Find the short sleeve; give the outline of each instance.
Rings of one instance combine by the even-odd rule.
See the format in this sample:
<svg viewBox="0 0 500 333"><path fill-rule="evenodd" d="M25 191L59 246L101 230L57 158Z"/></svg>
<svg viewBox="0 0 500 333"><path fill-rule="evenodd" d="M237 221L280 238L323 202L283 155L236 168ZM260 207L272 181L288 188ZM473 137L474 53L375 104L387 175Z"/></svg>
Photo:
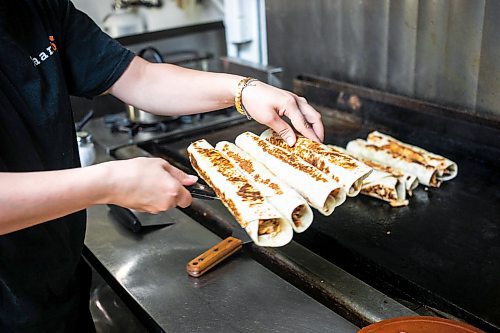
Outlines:
<svg viewBox="0 0 500 333"><path fill-rule="evenodd" d="M6 166L2 158L2 156L0 156L0 172L6 172L7 170Z"/></svg>
<svg viewBox="0 0 500 333"><path fill-rule="evenodd" d="M62 42L59 47L63 61L65 76L70 94L85 97L92 97L101 94L110 88L124 72L134 57L134 53L124 47L105 33L84 13L75 8L70 0L62 0L62 7Z"/></svg>

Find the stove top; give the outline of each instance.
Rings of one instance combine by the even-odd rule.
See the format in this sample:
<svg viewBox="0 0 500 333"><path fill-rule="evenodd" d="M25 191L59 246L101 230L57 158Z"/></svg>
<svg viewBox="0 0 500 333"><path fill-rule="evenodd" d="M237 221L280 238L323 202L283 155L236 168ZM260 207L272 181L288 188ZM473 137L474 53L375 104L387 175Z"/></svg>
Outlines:
<svg viewBox="0 0 500 333"><path fill-rule="evenodd" d="M104 148L107 154L110 154L117 149L126 146L139 144L158 139L169 140L199 133L212 131L220 128L248 121L246 118L231 108L208 113L189 116L183 116L173 120L151 124L140 124L132 122L126 117L125 113L121 113L109 115L91 120L86 126L85 130L91 133L96 143Z"/></svg>

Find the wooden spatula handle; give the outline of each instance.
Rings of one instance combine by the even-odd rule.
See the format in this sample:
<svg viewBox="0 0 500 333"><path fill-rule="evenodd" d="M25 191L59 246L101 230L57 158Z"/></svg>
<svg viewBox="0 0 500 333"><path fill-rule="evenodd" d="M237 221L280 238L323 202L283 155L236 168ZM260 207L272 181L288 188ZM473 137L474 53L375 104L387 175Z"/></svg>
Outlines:
<svg viewBox="0 0 500 333"><path fill-rule="evenodd" d="M195 258L188 263L186 267L187 273L191 276L196 277L200 277L212 268L237 251L242 248L242 241L236 238L230 236L220 242L199 256Z"/></svg>

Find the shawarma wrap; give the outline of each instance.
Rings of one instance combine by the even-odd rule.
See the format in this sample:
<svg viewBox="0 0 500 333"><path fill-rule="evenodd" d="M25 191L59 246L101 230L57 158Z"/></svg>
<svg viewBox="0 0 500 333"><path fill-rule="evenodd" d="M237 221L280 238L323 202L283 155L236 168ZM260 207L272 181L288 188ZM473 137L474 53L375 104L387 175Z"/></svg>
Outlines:
<svg viewBox="0 0 500 333"><path fill-rule="evenodd" d="M242 226L257 245L275 247L284 245L290 242L293 236L293 230L290 224L266 199L259 190L252 186L248 178L243 175L233 164L205 140L200 140L191 144L188 148L189 158L193 167L197 172L214 191L238 222Z"/></svg>
<svg viewBox="0 0 500 333"><path fill-rule="evenodd" d="M414 175L410 174L389 166L385 166L379 163L369 160L365 160L361 160L367 165L371 167L375 170L382 171L390 174L398 179L404 186L406 192L411 196L413 192L413 190L417 187L419 183L417 177Z"/></svg>
<svg viewBox="0 0 500 333"><path fill-rule="evenodd" d="M383 165L386 165L410 174L415 175L420 183L429 186L439 187L441 181L438 177L439 173L437 168L431 165L421 163L410 159L396 152L391 151L387 145L376 143L371 143L361 139L357 139L347 143L346 150L352 155L360 158L374 161Z"/></svg>
<svg viewBox="0 0 500 333"><path fill-rule="evenodd" d="M268 141L273 144L296 154L302 159L325 173L337 182L346 190L347 196L353 197L359 194L363 180L371 173L372 168L348 155L331 149L327 146L304 137L299 136L295 145L291 147L282 139L280 135L271 129L268 129L261 134L260 138Z"/></svg>
<svg viewBox="0 0 500 333"><path fill-rule="evenodd" d="M273 206L290 222L294 230L299 233L305 231L311 224L313 220L313 213L306 200L294 190L280 180L274 175L262 164L234 144L226 141L218 142L215 148L219 151L232 163L237 166L239 171L247 177L250 181Z"/></svg>
<svg viewBox="0 0 500 333"><path fill-rule="evenodd" d="M282 181L293 188L308 201L310 205L319 210L322 214L327 216L333 213L334 209L345 201L346 197L346 193L344 189L327 175L313 166L304 161L290 152L261 139L256 135L249 132L245 132L237 137L235 141L236 145L263 164L275 175Z"/></svg>
<svg viewBox="0 0 500 333"><path fill-rule="evenodd" d="M363 180L361 191L362 194L376 198L387 202L394 207L406 206L409 202L406 198L406 193L408 190L406 187L406 176L399 172L389 167L386 167L369 160L363 160L361 161L373 168L373 170L368 177ZM344 148L332 145L326 145L331 149L345 154L349 154ZM418 182L415 176L409 176L414 179L414 183L409 183L409 186L417 186Z"/></svg>
<svg viewBox="0 0 500 333"><path fill-rule="evenodd" d="M439 155L427 151L423 149L400 141L390 136L373 130L367 137L367 142L376 144L389 150L394 154L414 163L419 163L425 166L431 166L437 169L437 179L439 182L451 180L457 176L458 172L458 167L456 163Z"/></svg>
<svg viewBox="0 0 500 333"><path fill-rule="evenodd" d="M361 193L373 197L386 201L393 207L405 206L409 203L406 197L405 185L396 177L389 173L374 169L373 171L363 182Z"/></svg>
<svg viewBox="0 0 500 333"><path fill-rule="evenodd" d="M360 158L356 156L352 157L358 158L365 164L372 168L374 170L382 171L390 174L398 179L400 183L404 184L405 189L408 195L412 196L412 191L418 186L419 182L416 176L402 171L392 167L375 162L371 160ZM349 154L344 148L332 145L326 145L330 148L337 151L342 153Z"/></svg>

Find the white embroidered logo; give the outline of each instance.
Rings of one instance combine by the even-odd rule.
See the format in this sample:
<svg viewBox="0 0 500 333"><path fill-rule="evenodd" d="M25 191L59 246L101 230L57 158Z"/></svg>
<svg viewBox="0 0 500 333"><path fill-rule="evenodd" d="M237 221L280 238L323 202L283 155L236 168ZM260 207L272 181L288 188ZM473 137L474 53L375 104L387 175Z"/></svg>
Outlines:
<svg viewBox="0 0 500 333"><path fill-rule="evenodd" d="M55 42L54 36L50 36L48 37L50 45L43 51L38 54L38 56L30 57L35 67L39 65L44 61L54 54L57 50L57 46Z"/></svg>

